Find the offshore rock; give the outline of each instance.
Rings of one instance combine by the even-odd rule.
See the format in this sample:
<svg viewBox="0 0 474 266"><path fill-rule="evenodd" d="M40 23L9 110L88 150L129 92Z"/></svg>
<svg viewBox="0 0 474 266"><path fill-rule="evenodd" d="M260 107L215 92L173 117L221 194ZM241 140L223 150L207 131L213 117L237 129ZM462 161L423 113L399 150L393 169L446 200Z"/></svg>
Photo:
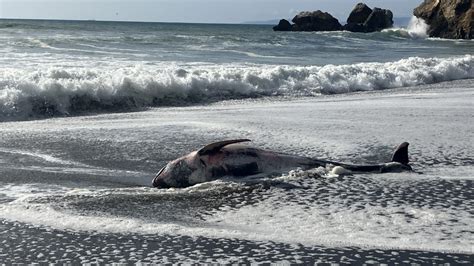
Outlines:
<svg viewBox="0 0 474 266"><path fill-rule="evenodd" d="M387 9L374 8L373 10L363 3L359 3L353 9L347 20L347 24L343 27L335 17L328 13L320 10L311 12L307 11L301 12L292 19L293 25L292 25L286 20L282 19L277 26L273 27L273 31L289 31L291 26L291 31L336 31L345 30L353 32L369 32L380 31L393 26L393 13Z"/></svg>
<svg viewBox="0 0 474 266"><path fill-rule="evenodd" d="M332 16L331 14L319 10L311 12L305 11L306 12L301 12L294 17L292 21L296 25L293 25L293 30L296 31L337 31L342 30L342 26L337 19Z"/></svg>
<svg viewBox="0 0 474 266"><path fill-rule="evenodd" d="M350 14L347 20L347 24L362 24L365 22L372 12L372 9L367 6L366 4L362 3L358 3L354 8Z"/></svg>
<svg viewBox="0 0 474 266"><path fill-rule="evenodd" d="M393 14L390 10L386 9L374 8L372 12L364 23L364 26L368 32L380 31L387 28L391 28L393 25Z"/></svg>
<svg viewBox="0 0 474 266"><path fill-rule="evenodd" d="M366 5L362 3L358 3L354 8L347 20L347 24L344 26L344 30L355 32L371 32L380 31L384 29L389 28L393 26L393 14L390 10L377 8L371 9Z"/></svg>
<svg viewBox="0 0 474 266"><path fill-rule="evenodd" d="M352 32L367 32L367 28L361 23L349 23L345 25L344 26L344 30Z"/></svg>
<svg viewBox="0 0 474 266"><path fill-rule="evenodd" d="M292 26L290 22L285 19L281 19L278 25L274 26L273 29L275 31L290 31L292 30Z"/></svg>
<svg viewBox="0 0 474 266"><path fill-rule="evenodd" d="M431 37L436 37L454 39L472 39L474 35L474 1L470 0L426 0L414 10L414 15L419 18L423 19L429 26L428 35Z"/></svg>

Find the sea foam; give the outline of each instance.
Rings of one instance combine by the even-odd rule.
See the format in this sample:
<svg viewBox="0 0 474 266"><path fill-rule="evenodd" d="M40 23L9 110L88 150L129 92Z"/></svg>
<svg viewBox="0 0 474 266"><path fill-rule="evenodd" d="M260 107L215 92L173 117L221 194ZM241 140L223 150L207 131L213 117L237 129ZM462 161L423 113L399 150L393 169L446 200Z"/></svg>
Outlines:
<svg viewBox="0 0 474 266"><path fill-rule="evenodd" d="M411 37L426 38L428 37L428 31L429 27L423 19L413 16L410 21L407 28L408 33Z"/></svg>
<svg viewBox="0 0 474 266"><path fill-rule="evenodd" d="M210 102L229 99L254 98L268 96L290 96L294 97L376 90L435 83L445 81L474 78L474 58L471 54L460 57L442 58L428 58L412 57L394 62L382 63L362 63L350 65L302 66L280 65L232 64L215 65L211 64L196 64L181 65L177 63L109 65L86 68L82 66L50 67L30 69L4 68L0 73L0 121L30 119L35 117L73 115L101 111L124 111L157 106L175 106Z"/></svg>
<svg viewBox="0 0 474 266"><path fill-rule="evenodd" d="M301 244L309 246L320 245L335 247L355 246L362 247L374 247L384 249L401 249L472 253L468 238L463 237L469 229L471 219L467 211L458 209L432 208L425 206L417 207L404 204L389 204L383 207L365 204L363 208L346 207L341 203L333 202L323 206L315 204L312 196L303 194L301 198L295 197L290 193L273 188L266 197L257 204L245 204L236 208L224 205L201 216L203 220L196 224L150 220L140 216L140 209L135 209L135 217L111 215L107 213L80 213L69 205L71 200L79 201L87 199L90 204L94 200L110 201L125 198L133 203L134 197L158 199L159 195L173 197L180 195L184 198L199 194L199 190L173 190L157 191L151 188L106 189L93 191L85 189L68 189L57 186L49 189L43 188L32 194L29 187L14 187L8 186L0 189L5 190L15 199L9 203L0 205L0 218L13 222L20 222L42 227L47 227L59 230L122 234L163 235L169 234L196 237L224 238L229 239L235 238L261 242L269 241L290 244ZM51 201L59 201L70 207L62 208L51 205ZM19 195L11 193L11 189L15 190ZM220 190L219 186L209 189ZM313 202L309 207L306 202ZM381 195L380 202L385 198ZM286 204L281 204L283 198Z"/></svg>

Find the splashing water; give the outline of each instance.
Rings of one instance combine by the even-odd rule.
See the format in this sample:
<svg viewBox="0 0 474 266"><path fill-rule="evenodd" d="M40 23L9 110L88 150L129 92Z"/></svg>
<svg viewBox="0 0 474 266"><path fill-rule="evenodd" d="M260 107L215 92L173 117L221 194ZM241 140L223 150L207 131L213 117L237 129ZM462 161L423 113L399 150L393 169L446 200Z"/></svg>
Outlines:
<svg viewBox="0 0 474 266"><path fill-rule="evenodd" d="M428 33L429 26L423 19L413 16L410 21L407 28L408 34L413 38L426 38L428 37Z"/></svg>

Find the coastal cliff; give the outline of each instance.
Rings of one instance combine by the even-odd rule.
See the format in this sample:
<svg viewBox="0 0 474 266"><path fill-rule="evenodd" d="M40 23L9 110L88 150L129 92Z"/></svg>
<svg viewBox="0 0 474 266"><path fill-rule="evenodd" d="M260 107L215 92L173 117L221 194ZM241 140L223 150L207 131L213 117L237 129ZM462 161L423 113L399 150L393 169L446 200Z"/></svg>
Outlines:
<svg viewBox="0 0 474 266"><path fill-rule="evenodd" d="M414 10L414 15L419 18L423 19L429 26L428 33L430 37L436 37L454 39L472 39L474 35L474 1L470 0L426 0Z"/></svg>

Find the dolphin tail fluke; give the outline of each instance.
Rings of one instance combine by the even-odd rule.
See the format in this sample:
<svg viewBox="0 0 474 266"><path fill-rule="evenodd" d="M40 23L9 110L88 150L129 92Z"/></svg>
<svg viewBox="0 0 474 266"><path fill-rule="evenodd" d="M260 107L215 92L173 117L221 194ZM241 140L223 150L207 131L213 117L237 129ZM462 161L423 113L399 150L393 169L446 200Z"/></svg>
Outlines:
<svg viewBox="0 0 474 266"><path fill-rule="evenodd" d="M403 142L403 143L399 145L397 149L395 151L392 157L392 162L397 162L406 165L408 165L409 161L408 154L408 149L409 143L407 142Z"/></svg>

